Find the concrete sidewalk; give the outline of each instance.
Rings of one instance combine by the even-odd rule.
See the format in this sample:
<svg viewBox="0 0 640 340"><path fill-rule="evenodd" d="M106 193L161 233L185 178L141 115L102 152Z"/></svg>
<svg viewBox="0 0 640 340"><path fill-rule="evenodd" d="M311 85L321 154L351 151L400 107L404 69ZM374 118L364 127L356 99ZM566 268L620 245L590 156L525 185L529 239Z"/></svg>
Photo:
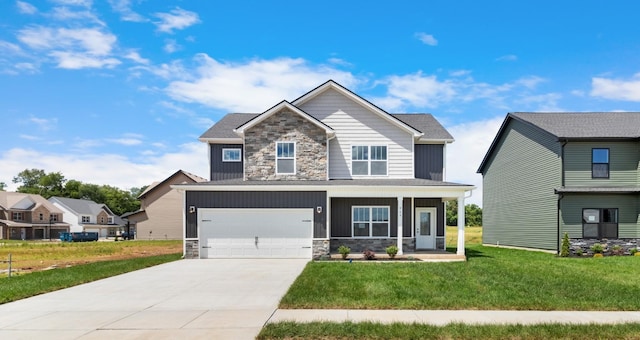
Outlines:
<svg viewBox="0 0 640 340"><path fill-rule="evenodd" d="M333 310L329 309L312 310L278 309L268 322L272 323L284 321L293 321L303 323L317 321L343 322L347 321L356 322L362 322L367 321L383 323L422 323L440 326L452 323L479 324L529 324L552 323L581 324L588 324L592 323L605 324L630 323L631 322L640 323L640 311L625 312L613 311L521 311L499 310L352 310Z"/></svg>

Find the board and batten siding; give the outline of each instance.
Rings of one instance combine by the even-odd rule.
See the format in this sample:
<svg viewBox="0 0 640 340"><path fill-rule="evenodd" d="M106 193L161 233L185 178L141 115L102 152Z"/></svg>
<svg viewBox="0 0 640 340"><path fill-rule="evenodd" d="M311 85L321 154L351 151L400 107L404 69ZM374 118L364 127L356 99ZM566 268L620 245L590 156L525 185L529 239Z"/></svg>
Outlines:
<svg viewBox="0 0 640 340"><path fill-rule="evenodd" d="M439 181L443 180L444 144L415 144L415 177L425 179Z"/></svg>
<svg viewBox="0 0 640 340"><path fill-rule="evenodd" d="M242 144L210 144L210 180L214 181L217 180L223 180L241 178L243 177L244 151ZM241 149L241 153L240 162L223 162L222 149Z"/></svg>
<svg viewBox="0 0 640 340"><path fill-rule="evenodd" d="M640 225L639 215L640 211L639 200L638 196L633 194L619 195L614 194L606 195L584 194L566 194L561 201L561 233L567 232L570 238L582 238L582 210L586 208L618 208L618 238L636 238L640 237L639 229Z"/></svg>
<svg viewBox="0 0 640 340"><path fill-rule="evenodd" d="M640 143L636 142L628 142L616 141L614 142L570 142L566 144L564 149L565 169L565 186L569 187L592 186L600 186L607 187L611 186L628 187L638 185L640 149ZM610 170L608 179L599 178L593 179L591 170L592 164L592 148L609 148L609 154Z"/></svg>
<svg viewBox="0 0 640 340"><path fill-rule="evenodd" d="M553 189L561 186L561 170L560 145L553 136L539 129L512 118L505 128L492 155L484 169L483 178L483 243L553 250L557 249L557 198Z"/></svg>
<svg viewBox="0 0 640 340"><path fill-rule="evenodd" d="M351 173L351 145L387 145L388 163L388 176L382 176L388 178L413 178L414 161L413 156L413 137L410 133L335 90L329 88L328 90L300 106L300 108L334 129L336 137L329 141L329 179L347 179L352 178ZM369 176L354 176L360 178Z"/></svg>

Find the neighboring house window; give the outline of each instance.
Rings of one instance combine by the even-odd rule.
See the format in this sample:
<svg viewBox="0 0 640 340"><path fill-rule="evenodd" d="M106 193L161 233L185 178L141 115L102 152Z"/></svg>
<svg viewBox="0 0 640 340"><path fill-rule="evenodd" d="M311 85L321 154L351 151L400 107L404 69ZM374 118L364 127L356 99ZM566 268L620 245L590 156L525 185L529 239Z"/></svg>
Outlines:
<svg viewBox="0 0 640 340"><path fill-rule="evenodd" d="M240 162L241 160L241 150L236 148L231 149L227 149L223 148L222 150L223 158L223 162Z"/></svg>
<svg viewBox="0 0 640 340"><path fill-rule="evenodd" d="M12 213L13 221L23 221L23 219L24 217L22 212L14 212Z"/></svg>
<svg viewBox="0 0 640 340"><path fill-rule="evenodd" d="M609 149L603 148L593 148L592 151L592 178L609 178Z"/></svg>
<svg viewBox="0 0 640 340"><path fill-rule="evenodd" d="M352 146L352 175L387 175L387 146Z"/></svg>
<svg viewBox="0 0 640 340"><path fill-rule="evenodd" d="M42 221L44 220L44 216L43 213L39 213L39 220Z"/></svg>
<svg viewBox="0 0 640 340"><path fill-rule="evenodd" d="M54 214L50 214L50 221L53 222L57 222L58 220L58 215Z"/></svg>
<svg viewBox="0 0 640 340"><path fill-rule="evenodd" d="M379 207L366 207L354 206L352 209L352 219L353 237L389 237L390 233L389 210L391 209L387 206Z"/></svg>
<svg viewBox="0 0 640 340"><path fill-rule="evenodd" d="M114 220L113 217L109 217L108 219L108 223L110 224L114 224Z"/></svg>
<svg viewBox="0 0 640 340"><path fill-rule="evenodd" d="M295 174L295 142L276 142L276 174Z"/></svg>
<svg viewBox="0 0 640 340"><path fill-rule="evenodd" d="M101 217L100 220L100 224L104 224L104 217Z"/></svg>
<svg viewBox="0 0 640 340"><path fill-rule="evenodd" d="M583 238L595 238L599 239L604 238L618 238L618 208L595 209L589 208L587 209L583 209L582 216L583 214Z"/></svg>
<svg viewBox="0 0 640 340"><path fill-rule="evenodd" d="M84 223L90 223L90 216L82 216L81 220L83 224Z"/></svg>

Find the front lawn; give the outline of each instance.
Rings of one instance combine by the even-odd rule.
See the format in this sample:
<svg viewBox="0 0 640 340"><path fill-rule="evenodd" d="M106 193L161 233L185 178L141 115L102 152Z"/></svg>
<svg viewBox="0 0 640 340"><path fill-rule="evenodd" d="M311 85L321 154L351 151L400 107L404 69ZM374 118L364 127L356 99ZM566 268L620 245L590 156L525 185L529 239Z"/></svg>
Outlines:
<svg viewBox="0 0 640 340"><path fill-rule="evenodd" d="M288 322L265 325L257 338L262 340L269 339L542 339L640 339L640 324L598 325L571 325L553 324L531 325L475 325L451 324L444 326L436 326L420 324L413 324L409 325L398 323L387 325L366 322L362 323L353 323L349 322L341 323L312 323L304 324Z"/></svg>
<svg viewBox="0 0 640 340"><path fill-rule="evenodd" d="M521 310L640 310L640 258L627 256L598 258L559 258L552 254L475 245L467 248L468 261L452 263L430 263L310 262L280 302L280 308L361 309L436 309Z"/></svg>

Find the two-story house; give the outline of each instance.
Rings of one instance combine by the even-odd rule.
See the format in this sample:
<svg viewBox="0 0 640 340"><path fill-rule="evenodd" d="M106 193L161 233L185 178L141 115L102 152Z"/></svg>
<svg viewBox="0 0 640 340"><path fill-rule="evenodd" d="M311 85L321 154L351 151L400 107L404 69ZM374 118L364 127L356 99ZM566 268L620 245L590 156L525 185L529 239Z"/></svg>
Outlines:
<svg viewBox="0 0 640 340"><path fill-rule="evenodd" d="M580 247L586 250L593 243L619 244L626 249L636 247L640 234L640 112L605 112L601 113L509 113L505 119L478 170L483 176L483 243L558 251L563 234L567 232L574 250Z"/></svg>
<svg viewBox="0 0 640 340"><path fill-rule="evenodd" d="M134 212L128 213L122 216L135 226L136 230L136 237L142 240L165 239L183 239L183 221L182 194L175 189L171 188L171 185L180 184L191 184L195 183L206 182L206 179L182 170L178 170L170 176L159 182L155 182L148 186L138 197L140 201L140 209Z"/></svg>
<svg viewBox="0 0 640 340"><path fill-rule="evenodd" d="M52 204L63 211L63 220L70 224L70 232L97 232L99 237L103 238L116 236L117 232L124 224L121 218L113 213L105 204L99 204L90 200L59 197L54 196L49 199Z"/></svg>
<svg viewBox="0 0 640 340"><path fill-rule="evenodd" d="M63 212L45 199L40 195L0 191L0 239L26 240L37 239L58 239L61 232L69 232L69 224L64 222L62 218Z"/></svg>
<svg viewBox="0 0 640 340"><path fill-rule="evenodd" d="M474 186L445 182L445 166L446 144L453 142L452 136L430 114L390 114L335 82L330 80L291 102L283 101L259 114L228 114L202 135L200 140L209 144L210 182L175 186L184 192L185 222L185 258L236 257L286 257L317 258L335 251L341 245L349 246L354 253L367 249L384 252L386 246L397 245L400 254L423 249L445 250L445 201L458 200L459 211L457 253L464 258L464 197Z"/></svg>

